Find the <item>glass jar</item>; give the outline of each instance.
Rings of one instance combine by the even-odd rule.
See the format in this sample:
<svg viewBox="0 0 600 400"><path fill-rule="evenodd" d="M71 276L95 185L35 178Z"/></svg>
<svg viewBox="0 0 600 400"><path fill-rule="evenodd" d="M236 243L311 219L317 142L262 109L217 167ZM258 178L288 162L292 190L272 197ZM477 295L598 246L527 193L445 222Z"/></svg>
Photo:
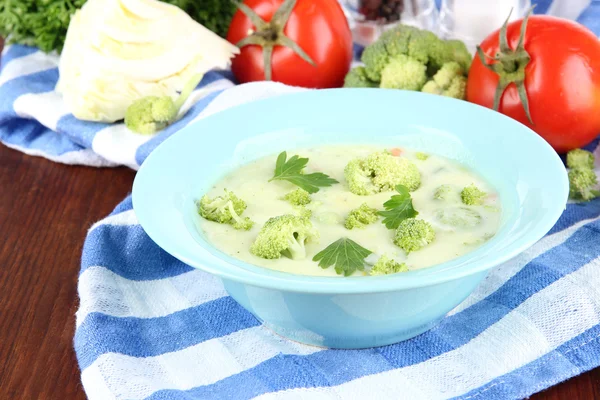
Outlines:
<svg viewBox="0 0 600 400"><path fill-rule="evenodd" d="M376 40L384 31L393 27L400 23L417 27L422 29L426 29L437 33L438 19L438 11L434 0L339 0L346 12L353 35L354 41L359 44L365 46L370 44Z"/></svg>
<svg viewBox="0 0 600 400"><path fill-rule="evenodd" d="M447 39L457 39L463 41L471 52L475 52L476 45L482 42L488 35L502 26L511 12L510 22L524 17L531 6L531 0L442 0L440 10L440 20L439 33L442 38Z"/></svg>

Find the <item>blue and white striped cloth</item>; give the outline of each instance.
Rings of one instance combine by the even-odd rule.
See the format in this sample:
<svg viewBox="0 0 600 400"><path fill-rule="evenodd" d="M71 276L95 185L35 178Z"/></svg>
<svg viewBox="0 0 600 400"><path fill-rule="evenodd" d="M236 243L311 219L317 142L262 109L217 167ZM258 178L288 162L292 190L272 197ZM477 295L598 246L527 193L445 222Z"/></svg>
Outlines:
<svg viewBox="0 0 600 400"><path fill-rule="evenodd" d="M520 399L600 365L600 199L586 204L569 204L560 220L544 239L511 261L492 270L484 283L437 327L409 341L376 349L345 351L308 347L273 335L228 296L219 280L174 259L154 244L138 224L129 196L106 218L92 226L84 245L78 288L80 299L74 343L85 390L90 399L449 399ZM58 77L56 58L22 46L9 46L3 53L0 80L0 140L9 147L64 163L103 166L127 165L135 169L162 140L196 119L239 103L301 89L266 82L235 86L227 73L210 72L192 97L190 112L180 121L155 137L132 135L120 125L84 123L72 118L53 89ZM583 22L600 35L600 3L578 0L537 1L537 11L569 16ZM600 158L598 141L589 147Z"/></svg>

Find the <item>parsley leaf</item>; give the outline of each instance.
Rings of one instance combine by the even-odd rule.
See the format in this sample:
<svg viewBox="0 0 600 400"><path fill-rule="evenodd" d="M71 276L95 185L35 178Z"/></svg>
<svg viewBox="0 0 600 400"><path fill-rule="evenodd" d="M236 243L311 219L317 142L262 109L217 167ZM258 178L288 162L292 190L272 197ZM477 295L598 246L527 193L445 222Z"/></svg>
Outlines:
<svg viewBox="0 0 600 400"><path fill-rule="evenodd" d="M396 190L399 194L391 197L391 199L384 203L384 208L387 210L378 212L379 215L384 217L383 222L388 229L397 229L400 224L403 220L416 217L418 213L413 207L411 195L410 194L408 188L402 185L397 185Z"/></svg>
<svg viewBox="0 0 600 400"><path fill-rule="evenodd" d="M285 180L299 187L312 194L318 192L320 187L327 187L340 182L325 174L317 172L318 173L304 174L303 170L308 163L309 159L307 158L301 158L297 155L292 156L288 161L286 151L280 153L277 159L273 178L270 179L269 182L276 180Z"/></svg>
<svg viewBox="0 0 600 400"><path fill-rule="evenodd" d="M313 261L318 261L321 268L326 269L335 264L335 272L340 275L349 276L357 270L364 270L364 259L373 252L364 248L355 242L347 238L341 238L324 249L313 257Z"/></svg>

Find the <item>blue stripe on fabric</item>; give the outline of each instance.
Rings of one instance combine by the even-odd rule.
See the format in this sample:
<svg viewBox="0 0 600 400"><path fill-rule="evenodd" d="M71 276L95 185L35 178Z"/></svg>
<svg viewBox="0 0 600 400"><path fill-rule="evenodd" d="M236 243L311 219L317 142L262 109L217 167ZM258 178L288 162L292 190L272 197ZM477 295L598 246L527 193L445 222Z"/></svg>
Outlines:
<svg viewBox="0 0 600 400"><path fill-rule="evenodd" d="M231 71L227 70L211 70L206 73L203 77L201 81L198 86L198 88L204 87L210 84L223 79L228 80L235 83L235 77Z"/></svg>
<svg viewBox="0 0 600 400"><path fill-rule="evenodd" d="M600 36L600 0L593 0L591 4L584 10L577 20L577 21L591 30L596 36Z"/></svg>
<svg viewBox="0 0 600 400"><path fill-rule="evenodd" d="M498 290L483 300L461 312L446 318L441 324L429 331L410 340L396 344L375 349L352 351L326 350L306 356L290 355L275 357L241 373L211 385L202 386L186 391L190 398L227 398L232 395L231 388L237 388L235 394L240 399L250 398L263 393L302 387L319 387L335 385L366 375L352 372L361 370L365 366L370 370L369 374L400 368L422 362L462 346L480 334L530 297L559 279L575 271L600 256L600 248L597 244L597 237L600 232L600 221L584 226L574 233L567 241L536 258L510 279ZM327 378L311 375L305 379L298 379L296 375L306 373L306 369L297 366L309 366L309 370L315 369L321 365L319 359L334 365L340 360L339 364L345 366L339 375L330 373L336 368L328 368ZM158 399L175 398L187 398L176 391L168 391L157 392L154 398ZM291 371L287 365L297 365ZM277 377L272 377L273 371L278 371ZM379 360L377 353L387 361Z"/></svg>
<svg viewBox="0 0 600 400"><path fill-rule="evenodd" d="M550 6L553 2L555 0L531 0L531 4L536 6L535 10L534 11L535 14L546 14Z"/></svg>
<svg viewBox="0 0 600 400"><path fill-rule="evenodd" d="M458 400L475 399L497 400L526 398L532 394L596 367L600 358L600 324L599 324L563 344L556 349L530 363L507 374L496 378L485 385L454 399Z"/></svg>
<svg viewBox="0 0 600 400"><path fill-rule="evenodd" d="M600 198L584 203L574 203L568 204L566 209L552 229L547 233L550 235L559 232L568 228L579 222L589 219L600 217Z"/></svg>
<svg viewBox="0 0 600 400"><path fill-rule="evenodd" d="M85 150L84 148L74 143L68 138L45 127L36 121L18 118L10 118L4 123L0 124L0 141L9 145L18 146L22 148L39 150L48 156L59 156L68 152Z"/></svg>
<svg viewBox="0 0 600 400"><path fill-rule="evenodd" d="M600 145L600 136L595 139L588 145L583 148L591 152L594 152ZM599 20L600 19L600 15L598 15Z"/></svg>
<svg viewBox="0 0 600 400"><path fill-rule="evenodd" d="M231 298L227 296L162 317L148 319L128 317L115 317L96 312L88 315L76 332L74 342L80 367L83 370L93 363L102 354L113 352L138 357L144 357L153 356L189 347L208 340L224 336L240 330L260 325L259 321Z"/></svg>
<svg viewBox="0 0 600 400"><path fill-rule="evenodd" d="M16 117L13 105L16 99L24 94L49 92L53 90L58 80L58 68L51 69L19 77L8 81L0 86L0 121L10 117Z"/></svg>
<svg viewBox="0 0 600 400"><path fill-rule="evenodd" d="M69 136L78 143L91 149L93 140L97 132L108 127L113 126L113 124L104 123L78 120L73 114L67 114L60 118L57 124L57 131Z"/></svg>
<svg viewBox="0 0 600 400"><path fill-rule="evenodd" d="M130 194L111 212L110 216L118 214L123 212L128 211L133 209L132 201L132 197L131 194Z"/></svg>
<svg viewBox="0 0 600 400"><path fill-rule="evenodd" d="M122 277L132 280L148 280L161 279L176 276L193 270L193 268L185 264L164 251L149 238L140 225L121 226L113 225L101 225L90 231L83 247L81 274L88 268L94 266L102 266ZM107 249L116 249L111 252Z"/></svg>
<svg viewBox="0 0 600 400"><path fill-rule="evenodd" d="M307 356L300 356L280 354L256 366L221 380L211 385L200 386L187 391L171 390L163 390L155 393L147 398L148 400L183 399L230 399L241 400L250 399L265 393L274 392L290 388L325 387L334 386L368 375L376 374L392 369L388 362L372 349L366 350L342 350L317 352Z"/></svg>
<svg viewBox="0 0 600 400"><path fill-rule="evenodd" d="M140 165L157 146L169 137L187 125L207 107L209 103L213 101L217 96L223 92L223 89L209 94L201 99L188 110L184 117L168 127L158 135L154 137L139 147L136 152L136 162Z"/></svg>
<svg viewBox="0 0 600 400"><path fill-rule="evenodd" d="M38 51L38 49L34 47L19 45L12 45L0 59L0 71L10 62L14 60L34 53Z"/></svg>

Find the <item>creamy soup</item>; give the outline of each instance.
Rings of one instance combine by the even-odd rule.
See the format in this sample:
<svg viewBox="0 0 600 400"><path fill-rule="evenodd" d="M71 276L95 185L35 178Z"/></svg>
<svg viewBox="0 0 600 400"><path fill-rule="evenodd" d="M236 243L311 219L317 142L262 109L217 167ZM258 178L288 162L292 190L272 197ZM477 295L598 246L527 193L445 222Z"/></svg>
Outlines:
<svg viewBox="0 0 600 400"><path fill-rule="evenodd" d="M231 191L248 204L242 216L251 218L255 223L249 231L237 230L230 225L201 219L200 227L208 241L221 251L233 257L258 266L296 274L324 276L338 276L333 267L323 269L312 259L319 252L343 236L374 252L367 258L364 271L355 271L354 276L368 275L369 264L384 254L401 263L406 263L409 270L421 269L451 260L474 250L495 234L499 226L501 213L499 202L493 188L475 173L461 165L440 156L431 155L425 160L418 159L416 153L403 149L400 156L410 159L418 168L421 174L421 186L411 193L414 208L418 211L418 218L429 222L435 230L435 240L421 249L407 254L393 243L394 231L386 228L381 219L363 228L349 230L345 228L344 221L349 212L364 203L379 210L383 210L383 205L396 192L388 191L362 197L350 192L344 176L344 169L350 160L386 150L380 147L362 146L322 146L313 148L288 151L288 156L297 155L310 158L305 173L322 172L337 180L338 184L322 188L311 196L313 201L306 207L312 211L311 222L319 232L320 240L306 244L306 257L298 261L283 256L277 259L264 259L251 254L250 248L261 228L269 218L285 214L297 214L297 209L281 197L298 188L287 181L268 181L273 177L277 154L265 157L248 164L230 173L215 184L206 195L211 196L222 196L224 188ZM451 210L459 207L466 207L481 214L481 222L472 227L458 227L445 224L440 221L440 210ZM465 187L473 184L487 193L483 204L466 206L461 202L460 191ZM435 190L442 185L449 185L455 192L455 196L449 200L441 201L434 198Z"/></svg>

